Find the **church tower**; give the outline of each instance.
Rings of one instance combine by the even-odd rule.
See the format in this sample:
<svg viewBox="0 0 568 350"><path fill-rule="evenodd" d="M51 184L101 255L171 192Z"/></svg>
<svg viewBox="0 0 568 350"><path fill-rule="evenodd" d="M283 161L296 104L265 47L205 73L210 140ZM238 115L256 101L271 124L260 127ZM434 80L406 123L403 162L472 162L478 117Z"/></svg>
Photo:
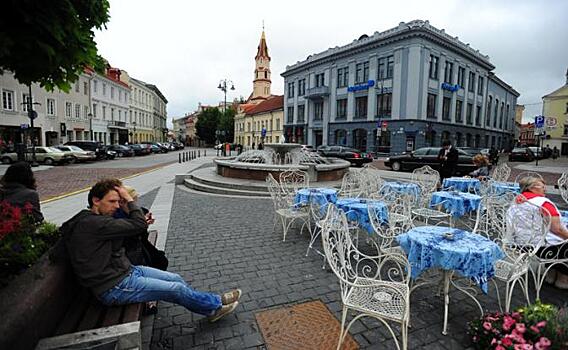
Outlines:
<svg viewBox="0 0 568 350"><path fill-rule="evenodd" d="M264 27L262 33L255 60L255 67L253 85L253 91L249 101L251 103L259 103L271 96L271 82L270 59L266 42Z"/></svg>

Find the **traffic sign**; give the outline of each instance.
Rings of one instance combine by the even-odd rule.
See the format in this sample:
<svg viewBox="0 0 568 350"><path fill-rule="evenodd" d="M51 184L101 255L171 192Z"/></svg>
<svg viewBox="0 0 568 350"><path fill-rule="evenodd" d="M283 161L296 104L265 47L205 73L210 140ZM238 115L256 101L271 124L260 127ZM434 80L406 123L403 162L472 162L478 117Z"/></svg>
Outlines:
<svg viewBox="0 0 568 350"><path fill-rule="evenodd" d="M38 115L36 111L34 110L32 111L28 111L28 116L31 120L36 119Z"/></svg>
<svg viewBox="0 0 568 350"><path fill-rule="evenodd" d="M555 117L547 117L545 121L546 127L553 129L557 127L558 123L558 119Z"/></svg>
<svg viewBox="0 0 568 350"><path fill-rule="evenodd" d="M20 128L23 129L27 129L29 128L29 124L23 123L25 124L20 124Z"/></svg>
<svg viewBox="0 0 568 350"><path fill-rule="evenodd" d="M545 121L545 117L541 115L537 116L535 116L535 126L536 128L540 128L544 127Z"/></svg>

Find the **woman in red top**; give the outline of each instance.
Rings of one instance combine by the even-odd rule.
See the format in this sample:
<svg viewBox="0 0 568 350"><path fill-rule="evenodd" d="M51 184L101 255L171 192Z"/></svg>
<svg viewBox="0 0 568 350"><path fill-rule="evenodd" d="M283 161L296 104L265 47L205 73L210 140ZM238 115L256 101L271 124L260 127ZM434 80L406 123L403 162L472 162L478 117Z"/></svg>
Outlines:
<svg viewBox="0 0 568 350"><path fill-rule="evenodd" d="M522 194L527 201L532 203L545 209L543 212L550 216L550 230L546 237L545 246L539 249L537 255L541 257L555 257L558 259L563 259L568 258L568 230L561 220L560 212L554 203L544 196L546 187L545 183L541 178L533 177L525 177L519 181ZM547 277L547 282L556 284L554 285L561 289L568 289L568 263L555 265L550 271Z"/></svg>

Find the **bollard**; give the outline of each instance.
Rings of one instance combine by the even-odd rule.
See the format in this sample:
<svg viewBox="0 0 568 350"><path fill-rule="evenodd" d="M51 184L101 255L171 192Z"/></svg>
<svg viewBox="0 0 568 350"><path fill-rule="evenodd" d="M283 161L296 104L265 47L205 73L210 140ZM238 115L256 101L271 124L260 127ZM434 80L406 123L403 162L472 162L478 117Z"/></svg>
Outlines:
<svg viewBox="0 0 568 350"><path fill-rule="evenodd" d="M193 154L193 153L191 150L189 153L189 159L192 160L194 159Z"/></svg>
<svg viewBox="0 0 568 350"><path fill-rule="evenodd" d="M186 162L186 156L185 152L182 152L183 158L183 162Z"/></svg>
<svg viewBox="0 0 568 350"><path fill-rule="evenodd" d="M179 158L178 163L182 163L182 158L181 153L177 154L179 155Z"/></svg>
<svg viewBox="0 0 568 350"><path fill-rule="evenodd" d="M191 152L194 153L192 155L194 160L196 157L196 151Z"/></svg>
<svg viewBox="0 0 568 350"><path fill-rule="evenodd" d="M198 157L201 157L201 154L199 153L201 153L199 149L198 152Z"/></svg>

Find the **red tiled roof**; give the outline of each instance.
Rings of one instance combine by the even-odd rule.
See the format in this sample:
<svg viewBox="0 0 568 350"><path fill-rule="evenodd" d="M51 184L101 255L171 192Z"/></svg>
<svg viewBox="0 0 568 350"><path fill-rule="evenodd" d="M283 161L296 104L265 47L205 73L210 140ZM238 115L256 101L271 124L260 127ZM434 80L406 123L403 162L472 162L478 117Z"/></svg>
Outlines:
<svg viewBox="0 0 568 350"><path fill-rule="evenodd" d="M283 95L272 95L267 100L260 102L257 106L256 104L252 110L246 112L246 114L251 115L282 109L283 109Z"/></svg>

